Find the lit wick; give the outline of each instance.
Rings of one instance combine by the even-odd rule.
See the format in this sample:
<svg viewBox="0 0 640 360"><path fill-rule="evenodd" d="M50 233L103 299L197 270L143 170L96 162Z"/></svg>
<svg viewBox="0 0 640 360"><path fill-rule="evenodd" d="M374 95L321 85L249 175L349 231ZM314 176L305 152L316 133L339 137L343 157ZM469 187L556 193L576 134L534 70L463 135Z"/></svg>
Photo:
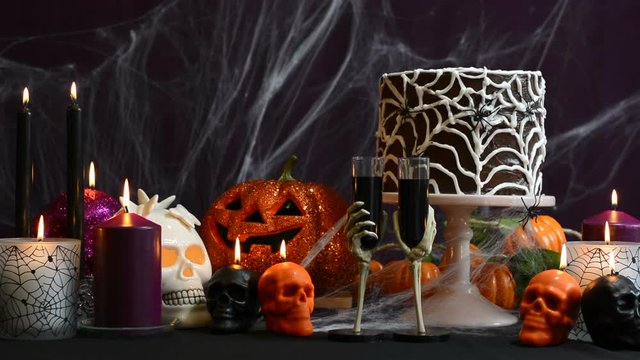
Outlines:
<svg viewBox="0 0 640 360"><path fill-rule="evenodd" d="M29 102L29 92L27 87L25 87L23 91L23 106L28 106Z"/></svg>
<svg viewBox="0 0 640 360"><path fill-rule="evenodd" d="M74 83L73 81L71 87L70 92L70 96L73 103L75 104L77 100L77 89L75 81Z"/></svg>
<svg viewBox="0 0 640 360"><path fill-rule="evenodd" d="M89 173L89 187L92 191L93 190L95 189L96 179L94 162L92 161L90 162Z"/></svg>
<svg viewBox="0 0 640 360"><path fill-rule="evenodd" d="M618 196L616 191L615 188L612 192L611 197L611 201L612 205L611 209L615 211L617 209L618 201Z"/></svg>
<svg viewBox="0 0 640 360"><path fill-rule="evenodd" d="M286 247L285 242L286 241L282 240L280 248L280 255L282 259L282 261L286 261Z"/></svg>
<svg viewBox="0 0 640 360"><path fill-rule="evenodd" d="M609 245L611 241L610 238L610 230L608 221L605 221L605 225L604 240L606 245Z"/></svg>
<svg viewBox="0 0 640 360"><path fill-rule="evenodd" d="M610 275L617 275L615 267L615 258L613 253L613 249L610 253L609 251L609 259Z"/></svg>
<svg viewBox="0 0 640 360"><path fill-rule="evenodd" d="M37 237L38 241L43 241L44 239L44 220L43 215L40 215L39 221L38 224Z"/></svg>
<svg viewBox="0 0 640 360"><path fill-rule="evenodd" d="M125 213L129 212L128 208L129 206L129 185L128 180L129 179L125 178L123 191L122 204Z"/></svg>
<svg viewBox="0 0 640 360"><path fill-rule="evenodd" d="M560 258L559 270L564 270L567 266L567 261L566 246L564 243L562 246Z"/></svg>
<svg viewBox="0 0 640 360"><path fill-rule="evenodd" d="M234 263L239 265L240 264L241 256L240 246L239 237L237 237L235 242L234 257Z"/></svg>

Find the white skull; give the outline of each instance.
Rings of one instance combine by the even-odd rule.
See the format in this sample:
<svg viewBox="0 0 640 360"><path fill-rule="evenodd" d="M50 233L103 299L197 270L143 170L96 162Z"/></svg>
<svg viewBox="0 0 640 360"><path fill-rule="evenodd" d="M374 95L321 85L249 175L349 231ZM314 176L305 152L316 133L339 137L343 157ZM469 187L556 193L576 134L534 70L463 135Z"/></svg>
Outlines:
<svg viewBox="0 0 640 360"><path fill-rule="evenodd" d="M169 322L175 319L179 320L178 327L187 328L203 327L208 325L211 319L206 306L206 296L202 285L212 277L212 267L203 242L194 226L201 223L180 204L173 208L167 209L176 197L172 195L158 204L158 195L149 198L143 190L138 189L138 200L140 204L129 210L138 214L162 226L162 290L163 322Z"/></svg>

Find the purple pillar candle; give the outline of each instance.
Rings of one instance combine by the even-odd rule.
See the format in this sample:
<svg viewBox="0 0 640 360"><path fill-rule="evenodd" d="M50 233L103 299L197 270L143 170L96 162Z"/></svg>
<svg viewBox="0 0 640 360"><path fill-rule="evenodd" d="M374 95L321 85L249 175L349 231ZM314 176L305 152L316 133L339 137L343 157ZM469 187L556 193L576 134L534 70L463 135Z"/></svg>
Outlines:
<svg viewBox="0 0 640 360"><path fill-rule="evenodd" d="M121 213L96 227L94 276L95 296L95 326L108 327L143 327L158 326L162 324L161 305L161 226L133 213Z"/></svg>
<svg viewBox="0 0 640 360"><path fill-rule="evenodd" d="M609 221L611 236L611 241L630 242L640 242L640 220L622 211L616 210L617 206L617 193L613 189L612 196L612 209L598 214L586 219L582 223L582 240L587 241L604 241L604 234L605 222Z"/></svg>

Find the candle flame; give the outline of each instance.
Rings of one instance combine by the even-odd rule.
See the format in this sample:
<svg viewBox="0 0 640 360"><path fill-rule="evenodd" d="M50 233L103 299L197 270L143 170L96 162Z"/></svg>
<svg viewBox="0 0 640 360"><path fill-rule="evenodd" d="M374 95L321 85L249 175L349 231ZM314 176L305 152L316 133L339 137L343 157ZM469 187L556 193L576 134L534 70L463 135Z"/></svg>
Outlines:
<svg viewBox="0 0 640 360"><path fill-rule="evenodd" d="M43 215L40 215L39 221L38 224L37 237L38 241L42 241L44 238L44 220Z"/></svg>
<svg viewBox="0 0 640 360"><path fill-rule="evenodd" d="M72 82L70 91L70 95L73 102L76 102L77 98L77 90L76 83L74 82Z"/></svg>
<svg viewBox="0 0 640 360"><path fill-rule="evenodd" d="M126 178L125 178L123 190L122 205L126 213L127 211L128 213L129 201L130 203L129 186L128 179Z"/></svg>
<svg viewBox="0 0 640 360"><path fill-rule="evenodd" d="M613 251L609 252L609 265L611 272L612 275L615 274L616 270L615 263L615 259Z"/></svg>
<svg viewBox="0 0 640 360"><path fill-rule="evenodd" d="M234 261L236 264L240 264L241 257L240 244L239 237L237 237L235 242L234 257Z"/></svg>
<svg viewBox="0 0 640 360"><path fill-rule="evenodd" d="M95 175L95 169L94 162L92 161L90 162L89 173L89 187L92 189L96 188L95 187L96 182Z"/></svg>
<svg viewBox="0 0 640 360"><path fill-rule="evenodd" d="M618 205L618 195L616 190L614 189L612 192L611 197L612 209L616 209Z"/></svg>
<svg viewBox="0 0 640 360"><path fill-rule="evenodd" d="M283 261L286 261L286 247L285 242L286 241L282 240L280 248L280 255Z"/></svg>
<svg viewBox="0 0 640 360"><path fill-rule="evenodd" d="M610 239L610 230L608 221L606 221L605 224L604 240L606 245L610 244L611 240Z"/></svg>
<svg viewBox="0 0 640 360"><path fill-rule="evenodd" d="M563 244L562 247L561 251L559 268L560 270L564 270L567 266L567 261L566 244Z"/></svg>
<svg viewBox="0 0 640 360"><path fill-rule="evenodd" d="M28 105L30 99L29 96L29 92L27 87L25 87L23 91L23 105L26 106Z"/></svg>

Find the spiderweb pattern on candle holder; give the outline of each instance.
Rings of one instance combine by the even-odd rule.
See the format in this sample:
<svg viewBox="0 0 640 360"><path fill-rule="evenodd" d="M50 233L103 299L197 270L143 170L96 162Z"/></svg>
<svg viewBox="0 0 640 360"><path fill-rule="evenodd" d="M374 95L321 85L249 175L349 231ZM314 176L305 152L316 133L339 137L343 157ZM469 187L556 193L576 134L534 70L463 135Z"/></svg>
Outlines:
<svg viewBox="0 0 640 360"><path fill-rule="evenodd" d="M596 247L590 249L586 246L582 247L567 247L568 262L565 271L577 280L582 290L593 281L602 276L610 274L609 257L609 252ZM640 286L640 270L638 262L640 258L640 248L632 249L623 247L611 249L614 253L616 272L629 278L636 286ZM591 342L592 340L589 334L581 312L580 311L576 324L570 333L570 338L585 341Z"/></svg>
<svg viewBox="0 0 640 360"><path fill-rule="evenodd" d="M76 286L79 273L78 268L80 253L80 246L57 246L51 251L51 246L35 245L24 248L12 246L0 248L0 307L0 336L20 338L55 338L66 337L74 334L77 320L76 308Z"/></svg>

